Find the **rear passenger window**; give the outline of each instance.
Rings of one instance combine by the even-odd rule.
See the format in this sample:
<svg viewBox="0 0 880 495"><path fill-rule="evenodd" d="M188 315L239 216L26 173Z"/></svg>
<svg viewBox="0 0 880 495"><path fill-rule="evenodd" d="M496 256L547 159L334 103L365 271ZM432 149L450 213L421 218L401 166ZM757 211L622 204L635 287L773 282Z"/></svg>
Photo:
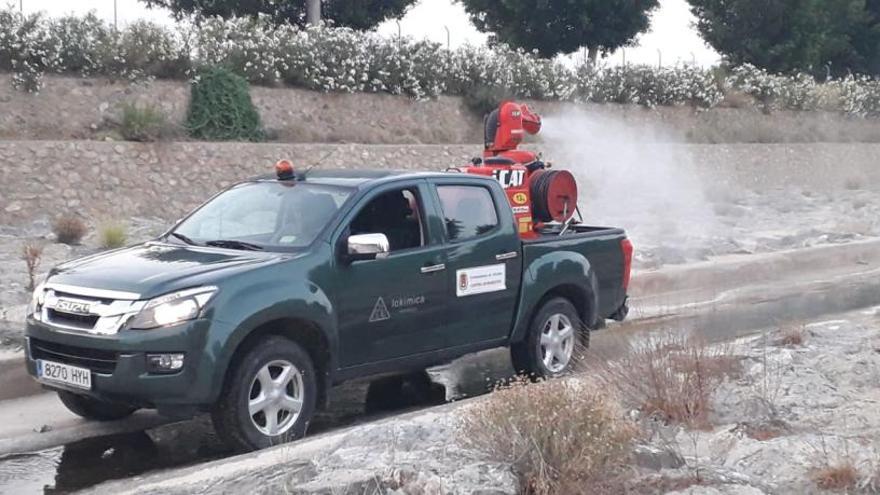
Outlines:
<svg viewBox="0 0 880 495"><path fill-rule="evenodd" d="M495 228L498 224L498 219L493 199L489 190L479 186L438 186L437 189L440 200L448 240L463 240L481 235Z"/></svg>

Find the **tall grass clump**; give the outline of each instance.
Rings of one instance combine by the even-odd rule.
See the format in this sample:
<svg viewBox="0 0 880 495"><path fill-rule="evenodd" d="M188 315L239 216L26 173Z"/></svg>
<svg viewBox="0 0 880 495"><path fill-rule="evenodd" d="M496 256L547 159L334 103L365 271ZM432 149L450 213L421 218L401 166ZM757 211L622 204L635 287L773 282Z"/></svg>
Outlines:
<svg viewBox="0 0 880 495"><path fill-rule="evenodd" d="M124 224L117 222L107 222L102 225L99 230L99 236L100 246L105 249L116 249L125 245L128 239L127 229Z"/></svg>
<svg viewBox="0 0 880 495"><path fill-rule="evenodd" d="M571 379L547 381L535 384L519 381L499 389L486 399L462 411L461 415L460 436L465 447L475 450L490 460L510 464L521 480L523 493L538 495L615 492L621 481L619 475L629 456L631 443L636 433L635 426L626 420L618 401L607 390L586 382Z"/></svg>
<svg viewBox="0 0 880 495"><path fill-rule="evenodd" d="M727 377L740 372L740 362L729 345L710 345L700 338L685 333L672 332L658 335L650 335L629 344L630 350L620 359L594 362L588 373L594 374L604 385L619 392L623 401L629 406L638 408L643 414L657 416L667 422L684 424L690 427L703 428L710 427L711 394Z"/></svg>
<svg viewBox="0 0 880 495"><path fill-rule="evenodd" d="M132 103L124 103L121 107L121 115L119 127L119 131L123 138L129 141L148 142L156 141L162 138L168 130L168 123L165 114L155 105L139 105Z"/></svg>

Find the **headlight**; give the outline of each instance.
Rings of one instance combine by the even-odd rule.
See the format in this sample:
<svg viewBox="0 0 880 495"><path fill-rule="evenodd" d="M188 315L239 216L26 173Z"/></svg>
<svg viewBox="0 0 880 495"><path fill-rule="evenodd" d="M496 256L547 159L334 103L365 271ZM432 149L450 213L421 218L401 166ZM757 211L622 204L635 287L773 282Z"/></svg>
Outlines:
<svg viewBox="0 0 880 495"><path fill-rule="evenodd" d="M149 301L144 307L128 324L128 328L146 330L166 326L197 318L205 306L217 292L217 287L199 287L201 288L190 289L162 296Z"/></svg>
<svg viewBox="0 0 880 495"><path fill-rule="evenodd" d="M37 285L32 295L32 297L27 309L27 315L39 319L45 299L45 280Z"/></svg>

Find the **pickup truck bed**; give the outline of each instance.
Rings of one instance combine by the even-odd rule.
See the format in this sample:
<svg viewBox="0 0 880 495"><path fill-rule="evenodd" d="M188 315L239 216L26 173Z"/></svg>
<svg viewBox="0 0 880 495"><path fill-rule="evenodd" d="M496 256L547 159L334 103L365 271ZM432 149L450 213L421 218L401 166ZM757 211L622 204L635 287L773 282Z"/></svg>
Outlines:
<svg viewBox="0 0 880 495"><path fill-rule="evenodd" d="M597 320L611 318L626 301L626 288L621 282L624 276L625 264L621 244L626 238L625 230L618 228L578 225L573 225L564 233L544 231L537 239L523 240L523 251L525 266L532 266L534 260L555 252L576 252L588 260L597 280Z"/></svg>

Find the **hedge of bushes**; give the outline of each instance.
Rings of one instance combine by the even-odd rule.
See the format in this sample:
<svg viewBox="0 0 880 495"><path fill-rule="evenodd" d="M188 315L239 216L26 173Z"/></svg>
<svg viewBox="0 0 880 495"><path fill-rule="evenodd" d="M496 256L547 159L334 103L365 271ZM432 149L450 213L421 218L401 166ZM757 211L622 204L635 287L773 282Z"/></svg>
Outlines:
<svg viewBox="0 0 880 495"><path fill-rule="evenodd" d="M728 71L683 66L664 68L637 66L601 68L569 67L561 63L540 58L531 53L502 46L492 48L467 46L450 52L437 43L383 37L343 28L311 28L304 30L289 26L276 26L261 19L239 18L229 19L209 18L197 23L188 22L171 29L146 22L136 22L119 31L93 15L52 19L38 14L24 16L8 8L0 11L0 70L12 72L14 86L33 93L41 90L45 73L97 75L123 79L164 78L186 79L205 67L224 67L256 84L293 86L328 92L384 92L422 99L444 94L465 96L475 100L503 97L624 103L648 106L689 105L707 108L735 100L767 109L832 110L863 116L880 116L880 81L859 75L820 83L808 75L786 76L774 75L747 65Z"/></svg>

